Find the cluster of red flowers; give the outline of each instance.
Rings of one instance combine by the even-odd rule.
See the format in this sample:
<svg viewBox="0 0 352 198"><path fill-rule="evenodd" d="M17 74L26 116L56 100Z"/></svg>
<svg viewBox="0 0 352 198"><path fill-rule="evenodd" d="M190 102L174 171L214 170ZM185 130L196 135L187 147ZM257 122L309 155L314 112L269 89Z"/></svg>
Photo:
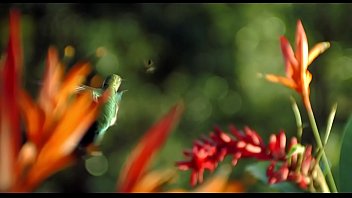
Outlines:
<svg viewBox="0 0 352 198"><path fill-rule="evenodd" d="M194 143L192 150L188 150L184 152L184 156L191 158L186 161L177 162L177 165L180 170L192 170L191 179L191 184L196 186L197 180L202 183L204 170L214 171L220 162L227 156L232 156L232 162L235 167L239 159L244 158L253 158L259 160L272 161L267 170L268 183L272 184L284 181L291 181L297 183L302 188L306 188L311 181L311 174L314 169L315 161L311 154L312 148L309 144L303 153L294 153L288 157L288 153L292 147L298 144L296 137L291 138L290 145L286 147L286 134L282 131L276 135L272 134L268 145L265 145L261 137L253 130L248 127L244 127L244 132L237 130L234 126L230 126L230 130L233 136L229 135L216 127L209 137L204 137ZM281 167L275 171L275 167L278 162L282 162Z"/></svg>

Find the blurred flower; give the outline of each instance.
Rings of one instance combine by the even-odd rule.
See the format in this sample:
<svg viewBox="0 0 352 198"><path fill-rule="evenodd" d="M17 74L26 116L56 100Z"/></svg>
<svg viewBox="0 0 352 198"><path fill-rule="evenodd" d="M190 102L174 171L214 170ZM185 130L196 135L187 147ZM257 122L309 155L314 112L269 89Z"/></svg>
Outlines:
<svg viewBox="0 0 352 198"><path fill-rule="evenodd" d="M3 58L0 63L1 64L0 69L1 74L0 81L0 112L0 174L0 191L8 190L10 186L14 183L14 178L12 173L16 173L16 161L18 156L18 152L20 148L20 131L19 112L17 103L18 99L18 88L20 81L18 77L21 73L22 49L21 49L19 33L19 14L17 11L13 10L10 15L10 21L9 28L10 32L9 41L5 61Z"/></svg>
<svg viewBox="0 0 352 198"><path fill-rule="evenodd" d="M297 23L296 36L296 41L295 45L296 49L295 53L287 39L282 35L280 39L281 43L281 49L284 57L286 69L286 77L269 74L266 75L266 79L270 81L280 83L288 87L297 91L303 98L306 106L308 105L309 95L309 85L312 79L312 74L308 70L308 66L312 63L315 58L331 46L329 42L322 42L315 45L312 50L308 52L308 44L306 34L302 24L299 19Z"/></svg>
<svg viewBox="0 0 352 198"><path fill-rule="evenodd" d="M310 181L314 160L311 155L311 146L307 146L304 155L298 153L294 153L287 159L288 152L293 146L297 145L297 140L295 137L291 138L291 145L286 149L286 134L282 131L276 135L271 135L269 145L265 145L258 133L248 127L244 127L244 132L238 130L234 127L230 125L230 130L235 137L231 136L217 128L210 134L210 138L205 137L200 140L195 141L192 149L184 152L185 156L190 160L177 162L177 165L180 170L192 170L191 177L191 185L196 185L197 181L202 182L203 180L203 174L205 170L214 171L218 165L226 156L231 155L232 157L232 164L235 166L240 158L253 158L259 160L264 160L272 162L267 171L268 180L270 184L286 181L292 181L300 184L300 187L305 188ZM276 163L283 163L280 170L274 171ZM298 163L299 159L303 159L303 163Z"/></svg>
<svg viewBox="0 0 352 198"><path fill-rule="evenodd" d="M22 57L19 33L20 23L20 15L18 11L12 10L10 14L10 40L5 61L1 75L1 96L0 139L0 191L32 191L42 182L51 175L74 162L79 157L75 154L75 150L79 141L96 118L100 105L106 99L106 94L98 101L94 101L90 93L87 92L80 95L75 95L75 89L85 80L85 76L89 74L90 68L87 63L77 63L64 77L64 70L63 66L59 61L57 51L53 48L49 48L45 74L42 87L39 94L38 103L34 102L32 98L19 85L20 69ZM25 120L25 143L21 146L20 115L21 113Z"/></svg>
<svg viewBox="0 0 352 198"><path fill-rule="evenodd" d="M155 154L161 147L166 141L175 124L180 118L181 114L183 111L183 102L176 105L165 115L158 121L146 132L137 145L132 151L127 159L123 168L121 169L117 184L117 192L153 192L158 191L160 186L169 180L174 176L175 172L171 170L156 171L150 172L145 172L148 166L152 160Z"/></svg>
<svg viewBox="0 0 352 198"><path fill-rule="evenodd" d="M155 155L166 141L173 127L179 120L184 108L182 103L180 103L171 108L171 110L152 126L141 139L140 141L128 157L123 168L121 169L117 184L117 192L161 192L163 191L162 187L174 180L176 176L176 170L170 168L154 170L147 170L148 167ZM195 192L241 192L245 189L242 183L235 181L228 182L228 177L230 173L229 167L223 167L218 173L197 188L192 191ZM188 192L187 190L180 188L173 188L163 192Z"/></svg>

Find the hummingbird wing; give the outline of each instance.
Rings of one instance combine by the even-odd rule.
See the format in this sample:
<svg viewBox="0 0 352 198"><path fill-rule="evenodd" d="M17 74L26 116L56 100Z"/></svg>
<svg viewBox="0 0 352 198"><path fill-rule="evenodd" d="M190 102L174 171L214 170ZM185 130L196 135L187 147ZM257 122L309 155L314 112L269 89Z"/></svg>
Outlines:
<svg viewBox="0 0 352 198"><path fill-rule="evenodd" d="M92 92L93 98L96 102L100 96L101 97L104 91L102 90L104 89L98 88L92 88Z"/></svg>
<svg viewBox="0 0 352 198"><path fill-rule="evenodd" d="M74 90L78 93L83 91L88 90L94 89L95 88L85 85L81 85Z"/></svg>
<svg viewBox="0 0 352 198"><path fill-rule="evenodd" d="M99 88L94 88L86 85L82 85L78 87L77 86L76 91L77 93L88 90L92 92L93 99L96 101L103 93L103 89Z"/></svg>

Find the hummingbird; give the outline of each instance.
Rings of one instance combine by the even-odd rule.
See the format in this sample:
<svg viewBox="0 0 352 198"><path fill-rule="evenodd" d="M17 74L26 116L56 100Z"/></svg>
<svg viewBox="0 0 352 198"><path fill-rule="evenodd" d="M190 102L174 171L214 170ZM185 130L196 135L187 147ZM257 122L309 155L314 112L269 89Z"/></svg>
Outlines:
<svg viewBox="0 0 352 198"><path fill-rule="evenodd" d="M118 91L122 81L122 79L119 75L113 74L105 78L101 88L95 88L88 86L84 85L77 89L78 91L87 90L91 90L92 94L93 100L97 101L99 97L101 97L105 91L109 90L111 94L101 107L100 112L96 120L90 127L86 133L79 142L77 150L79 154L83 154L84 155L89 154L93 154L92 155L101 153L98 147L101 145L102 140L108 129L116 123L118 110L119 110L119 106L123 93L127 90Z"/></svg>

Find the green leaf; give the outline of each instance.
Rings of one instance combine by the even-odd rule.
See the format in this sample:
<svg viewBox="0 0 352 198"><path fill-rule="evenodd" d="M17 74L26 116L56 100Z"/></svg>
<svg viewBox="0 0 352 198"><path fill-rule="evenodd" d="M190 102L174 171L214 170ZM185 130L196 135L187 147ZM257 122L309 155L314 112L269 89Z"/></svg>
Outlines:
<svg viewBox="0 0 352 198"><path fill-rule="evenodd" d="M342 136L342 141L340 157L339 168L339 191L342 192L352 192L352 158L351 154L352 150L352 116L351 116L348 121L345 127L344 132Z"/></svg>
<svg viewBox="0 0 352 198"><path fill-rule="evenodd" d="M271 188L274 190L281 192L303 192L302 189L301 189L296 186L296 184L289 182L283 182L275 184L269 185L268 183L268 179L266 175L266 172L267 168L270 164L270 162L265 162L267 161L263 162L258 162L246 167L246 171L247 171L260 181L266 184ZM281 163L279 161L276 165L275 169L276 169L281 166Z"/></svg>

